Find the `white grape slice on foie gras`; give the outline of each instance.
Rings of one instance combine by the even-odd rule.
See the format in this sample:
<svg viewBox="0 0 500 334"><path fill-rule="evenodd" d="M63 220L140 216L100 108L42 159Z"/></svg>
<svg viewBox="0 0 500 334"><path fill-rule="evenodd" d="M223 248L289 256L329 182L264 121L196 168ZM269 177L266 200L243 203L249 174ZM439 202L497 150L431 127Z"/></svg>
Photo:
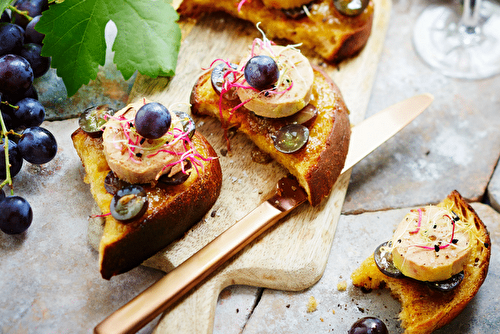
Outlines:
<svg viewBox="0 0 500 334"><path fill-rule="evenodd" d="M427 281L432 282L443 281L462 271L471 251L470 242L470 231L464 223L459 220L457 215L451 211L444 208L433 206L413 210L407 214L398 226L391 241L393 264L406 276L421 281ZM420 227L418 223L420 218Z"/></svg>
<svg viewBox="0 0 500 334"><path fill-rule="evenodd" d="M258 55L265 55L269 56L275 60L278 66L280 73L276 88L271 90L258 91L250 88L237 87L237 93L241 101L245 102L245 107L253 112L257 115L270 118L278 118L290 116L302 109L310 102L314 77L313 69L308 59L297 50L291 47L263 45L264 46L255 45L254 50L254 54L250 54L241 61L238 69L243 72L243 67L251 57ZM242 84L248 86L245 80ZM286 90L291 85L290 89Z"/></svg>
<svg viewBox="0 0 500 334"><path fill-rule="evenodd" d="M171 117L171 124L170 128L164 136L158 139L150 140L139 137L138 145L131 145L129 140L125 134L123 123L128 122L134 123L135 116L138 110L145 104L150 101L141 100L128 105L114 115L112 119L107 122L103 135L103 149L105 157L110 168L116 175L120 179L133 184L146 183L153 183L163 174L173 175L182 170L181 163L165 168L165 167L180 160L181 155L186 152L182 139L174 143L161 145L161 142L167 140L167 142L173 139L172 132L174 128L183 129L180 119L174 113L170 113ZM127 133L132 142L136 142L139 135L133 131ZM125 117L128 121L118 121L121 116ZM133 150L134 156L131 156L130 150Z"/></svg>

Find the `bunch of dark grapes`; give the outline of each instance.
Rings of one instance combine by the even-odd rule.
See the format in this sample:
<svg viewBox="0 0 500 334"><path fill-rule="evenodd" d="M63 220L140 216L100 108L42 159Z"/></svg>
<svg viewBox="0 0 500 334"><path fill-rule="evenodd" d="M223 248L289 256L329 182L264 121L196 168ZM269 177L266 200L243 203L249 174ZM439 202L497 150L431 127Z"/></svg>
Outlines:
<svg viewBox="0 0 500 334"><path fill-rule="evenodd" d="M34 164L45 164L53 159L57 151L56 139L51 132L40 126L45 118L45 110L43 106L38 100L38 95L33 85L33 80L45 74L50 69L50 58L41 56L42 43L44 35L35 30L35 25L39 20L43 11L48 8L48 0L17 0L11 9L2 13L0 21L0 159L0 230L8 234L18 234L23 232L31 225L33 213L30 205L26 199L13 194L12 178L16 176L22 167L24 161Z"/></svg>

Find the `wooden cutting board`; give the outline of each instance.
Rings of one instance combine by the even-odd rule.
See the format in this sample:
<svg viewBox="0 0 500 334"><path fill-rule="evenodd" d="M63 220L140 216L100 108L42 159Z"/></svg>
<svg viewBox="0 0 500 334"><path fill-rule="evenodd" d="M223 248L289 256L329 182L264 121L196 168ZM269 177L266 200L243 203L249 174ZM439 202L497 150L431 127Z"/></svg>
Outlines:
<svg viewBox="0 0 500 334"><path fill-rule="evenodd" d="M220 292L229 285L240 284L283 290L298 291L309 287L319 280L325 268L350 177L350 171L340 177L329 198L318 207L314 208L307 204L301 206L211 275L186 296L165 312L154 333L211 333L217 300ZM278 180L287 173L277 163L261 164L252 161L251 153L255 146L242 135L237 135L231 139L232 154L227 156L219 154L223 173L223 184L221 194L212 211L180 240L148 260L143 264L169 272L261 203L275 186ZM217 58L236 60L244 55L255 37L262 37L254 26L217 13L195 22L182 22L183 38L175 77L153 79L138 75L130 96L130 101L144 97L161 102L167 106L177 102L188 102L191 89L200 74ZM319 59L310 56L311 63L321 65L340 87L350 111L351 124L355 124L363 120L369 99L373 81L388 25L391 7L391 0L375 0L375 16L372 34L367 45L358 56L337 66L326 65ZM206 136L217 152L226 147L220 124L216 119L196 117L197 130Z"/></svg>

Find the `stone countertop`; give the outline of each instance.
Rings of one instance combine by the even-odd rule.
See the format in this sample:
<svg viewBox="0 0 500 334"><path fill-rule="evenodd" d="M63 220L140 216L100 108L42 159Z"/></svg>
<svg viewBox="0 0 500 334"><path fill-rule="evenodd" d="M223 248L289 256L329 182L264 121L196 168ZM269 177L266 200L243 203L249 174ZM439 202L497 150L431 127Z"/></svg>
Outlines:
<svg viewBox="0 0 500 334"><path fill-rule="evenodd" d="M220 294L214 325L214 333L264 333L271 332L302 333L345 332L357 318L370 315L380 317L388 326L391 333L402 333L397 317L400 305L385 291L364 294L352 286L349 275L372 250L391 233L409 207L439 202L454 189L469 199L490 230L492 241L492 258L489 275L476 297L454 321L437 332L468 333L500 332L498 297L500 282L500 213L500 174L495 168L500 154L500 98L497 92L500 85L500 76L478 81L458 80L445 77L425 66L414 52L411 39L416 18L429 2L425 1L394 0L390 23L367 112L367 116L403 99L419 93L430 92L436 97L431 107L397 135L354 167L340 220L324 275L316 285L302 292L287 292L243 286L231 286ZM26 233L19 236L0 235L0 333L91 333L95 325L106 316L163 276L162 272L144 267L140 267L106 282L98 274L97 254L87 243L87 220L74 217L85 217L93 202L87 186L81 182L83 170L68 138L76 126L76 119L43 123L58 137L59 153L54 161L40 168L25 165L15 180L16 193L26 197L32 205L36 220ZM56 108L84 109L83 101L97 94L91 89L68 101L59 102L50 107L56 118L64 118ZM131 82L117 84L111 83L99 94L124 102ZM311 295L318 301L318 309L310 314L306 311ZM140 332L152 333L157 319ZM337 284L346 281L346 291L339 291ZM52 220L54 206L58 209L56 221Z"/></svg>

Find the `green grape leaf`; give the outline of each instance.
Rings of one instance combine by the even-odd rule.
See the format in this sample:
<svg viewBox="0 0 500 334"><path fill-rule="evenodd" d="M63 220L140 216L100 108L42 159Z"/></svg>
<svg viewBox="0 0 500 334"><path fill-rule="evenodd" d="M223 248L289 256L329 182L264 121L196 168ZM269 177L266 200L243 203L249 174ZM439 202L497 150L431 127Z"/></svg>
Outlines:
<svg viewBox="0 0 500 334"><path fill-rule="evenodd" d="M13 0L0 0L0 14L4 11L11 2Z"/></svg>
<svg viewBox="0 0 500 334"><path fill-rule="evenodd" d="M96 80L99 65L104 65L105 59L106 45L104 33L105 26L110 20L114 22L119 30L113 46L115 52L114 61L126 80L137 70L141 73L152 77L174 75L180 43L180 30L176 22L179 17L167 0L66 0L62 3L50 6L49 10L45 11L36 27L38 31L45 34L42 55L52 57L52 67L57 68L57 73L63 80L69 96L74 95L82 85L88 84L90 80Z"/></svg>

